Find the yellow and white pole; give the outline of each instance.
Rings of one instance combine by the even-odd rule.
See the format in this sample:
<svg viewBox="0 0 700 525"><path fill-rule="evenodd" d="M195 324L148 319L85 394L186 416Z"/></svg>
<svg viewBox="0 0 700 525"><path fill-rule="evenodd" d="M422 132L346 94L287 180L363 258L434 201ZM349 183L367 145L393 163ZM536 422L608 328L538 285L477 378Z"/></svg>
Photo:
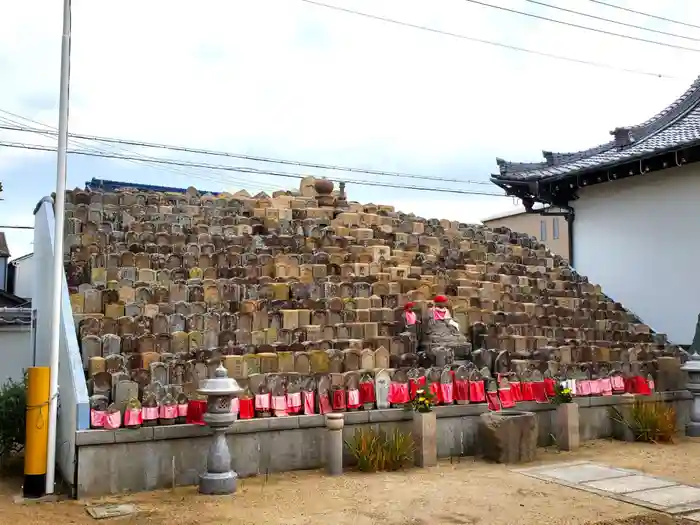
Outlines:
<svg viewBox="0 0 700 525"><path fill-rule="evenodd" d="M49 359L50 373L49 421L48 445L46 474L46 494L54 494L58 397L58 378L60 331L62 300L62 287L64 272L64 229L68 131L71 25L71 0L63 0L63 18L59 104L59 117L57 159L57 171L56 194L54 206L55 219L51 317L50 360ZM71 315L70 311L65 315Z"/></svg>

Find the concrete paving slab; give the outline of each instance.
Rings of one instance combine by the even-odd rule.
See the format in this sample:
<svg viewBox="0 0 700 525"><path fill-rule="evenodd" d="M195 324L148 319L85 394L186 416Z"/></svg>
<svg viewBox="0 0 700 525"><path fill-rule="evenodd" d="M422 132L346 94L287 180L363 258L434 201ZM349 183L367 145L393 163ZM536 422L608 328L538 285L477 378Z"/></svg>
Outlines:
<svg viewBox="0 0 700 525"><path fill-rule="evenodd" d="M582 483L583 486L599 490L616 494L622 494L666 487L677 485L675 482L642 475L632 475L624 477Z"/></svg>
<svg viewBox="0 0 700 525"><path fill-rule="evenodd" d="M513 469L512 472L525 473L539 473L548 470L579 465L588 465L592 463L589 461L568 461L570 462L549 463L532 467Z"/></svg>
<svg viewBox="0 0 700 525"><path fill-rule="evenodd" d="M133 504L107 504L105 505L95 505L87 506L86 510L89 515L95 519L105 519L129 516L138 512L138 509Z"/></svg>
<svg viewBox="0 0 700 525"><path fill-rule="evenodd" d="M577 462L576 463L553 465L542 465L525 469L514 469L513 471L545 482L556 483L570 488L586 491L604 497L615 499L630 504L673 515L697 512L700 524L700 488L680 485L675 482L646 475L639 471L600 465L590 462ZM683 489L679 491L670 490L677 488Z"/></svg>
<svg viewBox="0 0 700 525"><path fill-rule="evenodd" d="M700 523L700 512L694 512L696 513L687 514L681 517L684 519L690 521L694 521Z"/></svg>
<svg viewBox="0 0 700 525"><path fill-rule="evenodd" d="M631 500L636 500L660 507L664 508L668 508L687 505L695 503L700 503L700 488L683 485L676 485L672 486L640 491L629 493L624 495Z"/></svg>
<svg viewBox="0 0 700 525"><path fill-rule="evenodd" d="M539 474L546 477L566 482L570 484L578 484L583 482L604 480L631 476L629 472L609 467L592 464L585 464L539 471Z"/></svg>

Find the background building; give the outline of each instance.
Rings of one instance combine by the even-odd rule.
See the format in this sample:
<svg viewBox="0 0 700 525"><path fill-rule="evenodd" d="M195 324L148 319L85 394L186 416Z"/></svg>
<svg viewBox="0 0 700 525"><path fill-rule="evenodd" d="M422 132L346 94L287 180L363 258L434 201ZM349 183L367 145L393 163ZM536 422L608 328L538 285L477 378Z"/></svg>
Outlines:
<svg viewBox="0 0 700 525"><path fill-rule="evenodd" d="M17 296L30 300L33 296L34 276L34 263L33 254L32 253L16 258L9 262L7 274L8 274L7 290Z"/></svg>
<svg viewBox="0 0 700 525"><path fill-rule="evenodd" d="M482 220L483 224L491 228L501 226L507 227L514 231L528 234L535 237L546 245L553 252L569 260L569 237L568 224L564 216L555 216L541 215L534 213L529 213L521 207L511 211L491 216Z"/></svg>
<svg viewBox="0 0 700 525"><path fill-rule="evenodd" d="M622 299L625 307L646 321L653 330L666 333L675 344L691 344L700 307L700 281L697 276L700 245L697 241L700 222L700 84L699 77L682 96L657 115L637 126L617 128L611 132L613 139L596 147L572 153L543 152L544 163L513 163L498 159L500 173L492 176L492 181L513 196L521 198L526 209L532 210L534 205L556 206L568 212L572 225L570 259L576 270L602 286L608 295Z"/></svg>

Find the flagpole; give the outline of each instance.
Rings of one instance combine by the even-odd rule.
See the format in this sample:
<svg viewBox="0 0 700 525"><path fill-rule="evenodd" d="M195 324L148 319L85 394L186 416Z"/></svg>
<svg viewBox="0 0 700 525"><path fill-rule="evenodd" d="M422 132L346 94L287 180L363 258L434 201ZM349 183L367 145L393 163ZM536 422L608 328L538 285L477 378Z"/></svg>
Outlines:
<svg viewBox="0 0 700 525"><path fill-rule="evenodd" d="M54 238L50 348L50 389L48 423L49 423L48 436L46 480L46 494L55 494L55 476L58 393L58 377L63 275L64 275L64 228L68 130L71 29L71 0L63 0L63 22L61 52L60 85L56 191L54 206L55 223Z"/></svg>

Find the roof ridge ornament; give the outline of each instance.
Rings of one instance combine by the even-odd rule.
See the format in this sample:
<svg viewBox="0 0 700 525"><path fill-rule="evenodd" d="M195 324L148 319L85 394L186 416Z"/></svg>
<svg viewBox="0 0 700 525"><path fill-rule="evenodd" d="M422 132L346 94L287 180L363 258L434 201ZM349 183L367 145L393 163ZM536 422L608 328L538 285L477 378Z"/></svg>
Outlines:
<svg viewBox="0 0 700 525"><path fill-rule="evenodd" d="M609 133L614 137L615 146L619 149L629 146L635 143L636 139L634 135L631 127L618 127Z"/></svg>

